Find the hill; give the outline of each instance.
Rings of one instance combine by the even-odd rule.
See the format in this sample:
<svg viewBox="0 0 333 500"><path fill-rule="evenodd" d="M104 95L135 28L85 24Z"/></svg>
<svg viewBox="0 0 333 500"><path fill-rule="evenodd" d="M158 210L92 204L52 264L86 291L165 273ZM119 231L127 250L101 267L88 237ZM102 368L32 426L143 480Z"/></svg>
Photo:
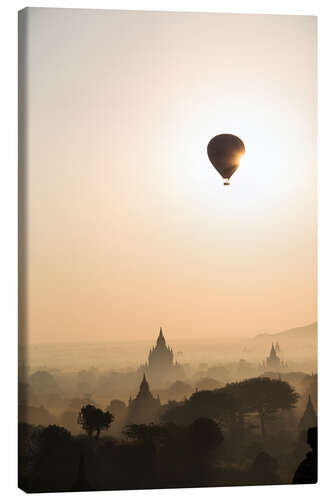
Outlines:
<svg viewBox="0 0 333 500"><path fill-rule="evenodd" d="M278 341L287 340L291 340L310 339L317 340L317 322L311 324L299 327L294 328L280 332L272 334L267 333L256 335L253 339L262 340L270 340L274 342Z"/></svg>
<svg viewBox="0 0 333 500"><path fill-rule="evenodd" d="M317 352L317 322L311 324L286 330L276 333L270 334L266 333L257 335L248 341L244 350L251 358L251 354L255 356L261 355L262 359L265 359L269 354L272 343L279 343L281 354L281 358L287 361L290 366L294 361L298 363L302 361L307 362L316 362Z"/></svg>

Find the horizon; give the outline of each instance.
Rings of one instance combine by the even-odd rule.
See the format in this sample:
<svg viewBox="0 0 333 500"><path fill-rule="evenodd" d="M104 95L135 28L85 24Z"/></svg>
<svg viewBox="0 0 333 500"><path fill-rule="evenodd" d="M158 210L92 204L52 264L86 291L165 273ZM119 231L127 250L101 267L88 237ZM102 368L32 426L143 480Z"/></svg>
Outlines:
<svg viewBox="0 0 333 500"><path fill-rule="evenodd" d="M189 341L193 340L195 341L208 339L212 341L248 340L253 339L257 337L266 335L269 336L273 336L277 335L297 329L309 327L314 325L318 325L318 321L315 321L308 324L300 325L291 327L281 331L275 332L264 332L252 335L237 336L227 337L213 337L207 336L203 339L202 335L197 337L178 337L169 336L169 334L165 332L163 326L162 327L163 333L168 345L168 338L170 337L172 343L172 339L178 341ZM78 343L88 345L86 344L107 343L125 343L129 344L147 342L153 342L152 338L158 337L158 333L157 335L150 337L141 337L134 340L129 338L116 340L104 339L89 340L85 341L75 342L70 341L52 342L53 341L36 343L22 344L21 342L21 347L26 347L29 345L33 346L36 345L57 345L62 344L75 345Z"/></svg>
<svg viewBox="0 0 333 500"><path fill-rule="evenodd" d="M250 337L228 338L172 338L163 330L164 337L168 346L173 350L174 358L182 366L193 367L203 365L211 366L236 365L241 359L253 366L259 364L266 358L270 351L272 343L278 341L283 359L287 361L292 371L303 371L309 374L317 370L317 355L316 351L317 329L317 323L301 326L270 334L265 333ZM100 372L118 370L124 372L136 370L143 365L148 357L150 350L157 343L158 333L148 339L118 340L85 342L49 343L30 344L26 346L21 345L20 358L25 360L25 365L31 369L50 369L70 372L82 369L96 369ZM300 340L302 344L302 350L298 349Z"/></svg>

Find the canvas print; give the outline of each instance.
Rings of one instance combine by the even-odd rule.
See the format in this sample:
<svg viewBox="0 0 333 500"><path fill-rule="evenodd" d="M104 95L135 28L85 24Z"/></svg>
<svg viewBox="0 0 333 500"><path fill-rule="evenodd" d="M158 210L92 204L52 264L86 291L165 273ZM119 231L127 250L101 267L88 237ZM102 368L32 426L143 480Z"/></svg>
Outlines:
<svg viewBox="0 0 333 500"><path fill-rule="evenodd" d="M307 16L29 8L19 12L19 348L18 468L19 486L26 493L290 484L317 482L317 377L316 206L317 190L316 17Z"/></svg>

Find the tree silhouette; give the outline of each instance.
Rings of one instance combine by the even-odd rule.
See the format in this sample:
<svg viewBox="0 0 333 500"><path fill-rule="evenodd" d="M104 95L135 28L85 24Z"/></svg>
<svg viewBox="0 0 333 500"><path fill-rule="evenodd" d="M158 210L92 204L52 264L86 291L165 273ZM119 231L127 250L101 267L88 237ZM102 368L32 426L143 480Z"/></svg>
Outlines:
<svg viewBox="0 0 333 500"><path fill-rule="evenodd" d="M236 414L239 409L239 403L230 392L226 392L223 388L211 391L198 391L193 393L189 399L181 403L175 402L170 402L165 407L165 411L161 416L161 421L166 422L172 422L178 425L187 425L202 417L217 420L220 422L229 422L234 420Z"/></svg>
<svg viewBox="0 0 333 500"><path fill-rule="evenodd" d="M258 377L245 380L241 382L229 384L226 386L225 390L230 392L240 403L243 411L246 413L257 413L259 417L262 434L264 437L266 434L266 426L267 420L280 410L288 410L295 407L297 401L299 396L291 386L286 382L281 380L264 377Z"/></svg>
<svg viewBox="0 0 333 500"><path fill-rule="evenodd" d="M218 389L211 391L200 391L193 393L191 397L186 402L185 407L185 411L188 420L192 422L197 419L202 417L210 419L214 419L220 422L225 422L231 419L233 420L237 411L239 406L238 401L234 398L233 394L227 392L223 389Z"/></svg>
<svg viewBox="0 0 333 500"><path fill-rule="evenodd" d="M34 432L39 435L39 440L40 446L46 449L52 448L56 444L60 444L64 445L72 441L72 437L69 431L63 427L55 425L50 425L45 428L36 428L38 429Z"/></svg>
<svg viewBox="0 0 333 500"><path fill-rule="evenodd" d="M51 425L46 427L36 427L31 434L31 443L30 464L31 468L28 477L27 490L31 492L40 492L65 491L72 480L78 458L75 443L72 436L68 430L62 427L55 425Z"/></svg>
<svg viewBox="0 0 333 500"><path fill-rule="evenodd" d="M101 430L105 430L109 428L115 417L108 411L104 412L92 405L88 404L88 405L82 407L79 413L78 418L78 422L87 433L90 437L95 430L96 432L96 440L99 436Z"/></svg>
<svg viewBox="0 0 333 500"><path fill-rule="evenodd" d="M280 410L288 410L295 407L299 396L291 386L285 381L263 377L246 379L242 382L229 384L223 388L210 391L198 391L192 394L190 398L182 403L168 405L161 417L162 422L173 422L179 425L188 424L201 417L217 420L222 424L236 428L241 438L244 431L244 419L246 415L257 413L259 417L262 435L266 436L266 424L269 419Z"/></svg>

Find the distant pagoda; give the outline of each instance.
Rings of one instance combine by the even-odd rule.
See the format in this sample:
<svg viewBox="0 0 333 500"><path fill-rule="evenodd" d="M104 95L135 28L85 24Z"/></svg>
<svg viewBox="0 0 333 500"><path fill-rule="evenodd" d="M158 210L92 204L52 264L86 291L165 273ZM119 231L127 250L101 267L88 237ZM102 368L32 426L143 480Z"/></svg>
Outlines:
<svg viewBox="0 0 333 500"><path fill-rule="evenodd" d="M307 431L309 428L317 426L317 418L312 402L310 394L309 394L306 408L302 417L299 422L298 427L300 431Z"/></svg>
<svg viewBox="0 0 333 500"><path fill-rule="evenodd" d="M162 328L160 328L159 335L155 346L150 350L148 358L148 368L150 371L159 370L169 370L173 368L173 361L174 357L173 350L168 346L166 344L165 338L163 334Z"/></svg>
<svg viewBox="0 0 333 500"><path fill-rule="evenodd" d="M266 358L266 367L268 371L279 371L281 367L281 362L279 357L276 353L277 349L272 342L272 345L269 357Z"/></svg>
<svg viewBox="0 0 333 500"><path fill-rule="evenodd" d="M150 423L159 416L158 415L160 408L160 401L159 397L154 398L150 391L149 385L146 378L146 376L144 373L140 386L139 391L135 399L129 398L128 407L128 419L129 423Z"/></svg>
<svg viewBox="0 0 333 500"><path fill-rule="evenodd" d="M159 334L155 346L150 349L148 357L148 361L142 368L144 372L148 374L151 381L156 385L163 383L167 381L171 382L180 379L184 378L185 374L182 366L178 363L174 361L174 354L172 349L166 343L162 328L160 326Z"/></svg>
<svg viewBox="0 0 333 500"><path fill-rule="evenodd" d="M274 344L275 343L272 343L271 350L269 355L264 362L258 366L262 369L263 369L268 372L280 372L284 370L288 367L287 363L282 361L281 360L277 353L280 352L280 348L278 343Z"/></svg>

